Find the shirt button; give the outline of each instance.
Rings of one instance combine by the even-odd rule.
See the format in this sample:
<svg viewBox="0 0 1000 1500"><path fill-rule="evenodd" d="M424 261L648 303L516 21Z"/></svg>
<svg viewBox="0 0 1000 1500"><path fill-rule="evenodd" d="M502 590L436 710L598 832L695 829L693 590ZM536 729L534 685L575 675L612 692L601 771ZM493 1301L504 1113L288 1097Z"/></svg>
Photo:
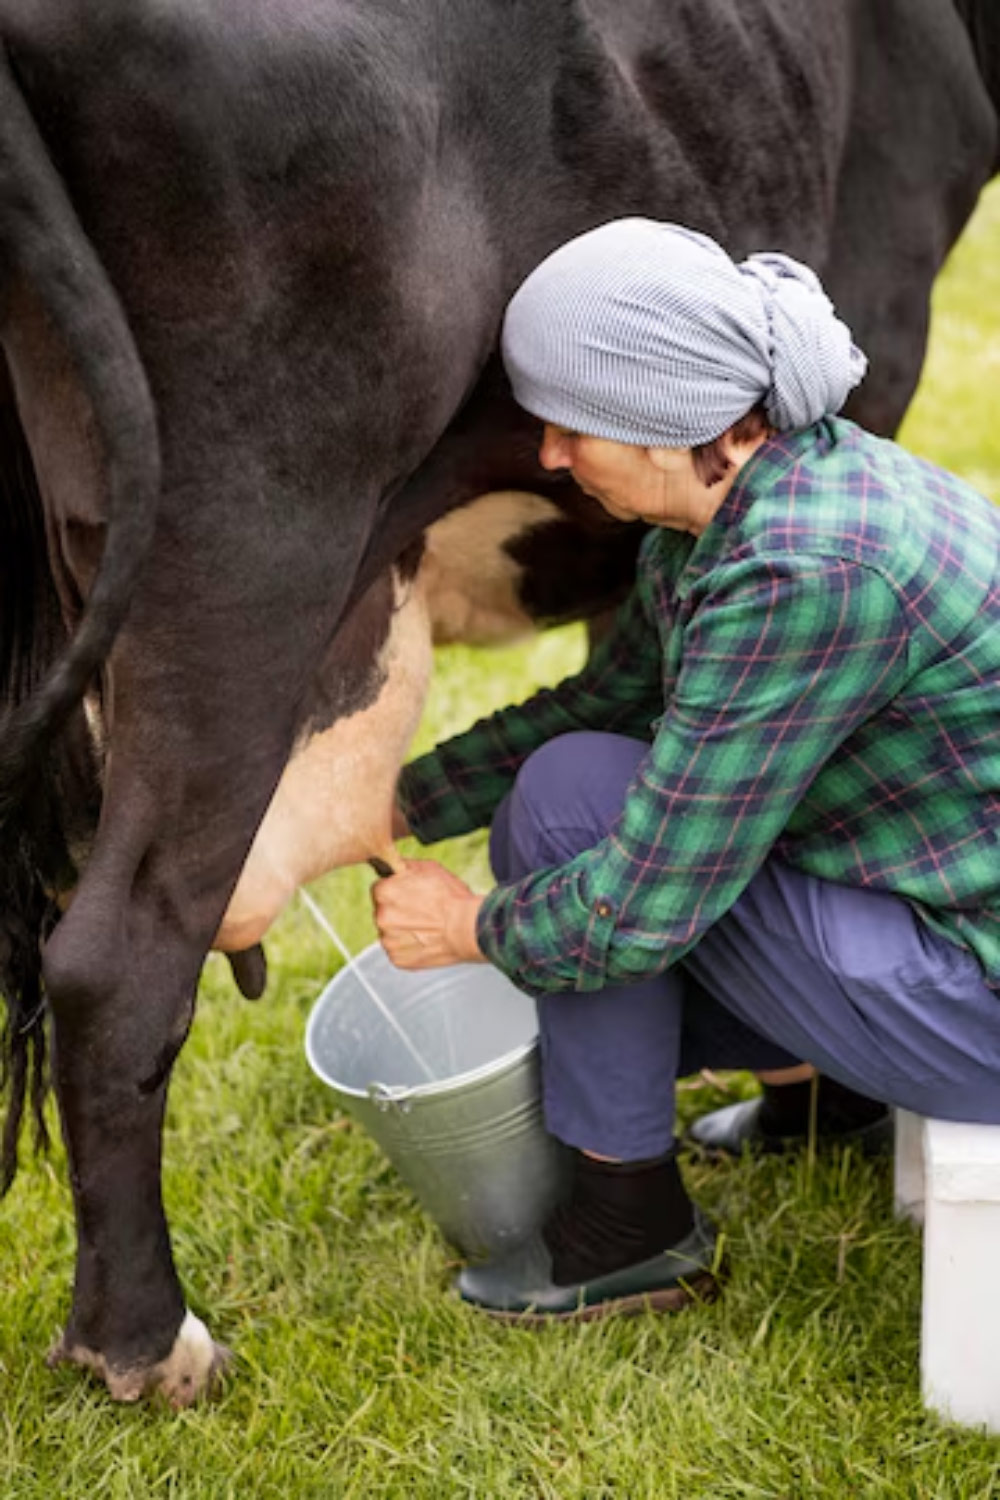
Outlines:
<svg viewBox="0 0 1000 1500"><path fill-rule="evenodd" d="M610 903L603 899L596 902L594 910L597 916L604 918L611 916L613 913L613 909Z"/></svg>

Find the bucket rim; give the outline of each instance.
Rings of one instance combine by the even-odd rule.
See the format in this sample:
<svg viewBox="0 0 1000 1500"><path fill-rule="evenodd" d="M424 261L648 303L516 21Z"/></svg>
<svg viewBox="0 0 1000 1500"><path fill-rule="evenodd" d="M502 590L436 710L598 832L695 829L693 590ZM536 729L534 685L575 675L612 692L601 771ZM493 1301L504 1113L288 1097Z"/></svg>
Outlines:
<svg viewBox="0 0 1000 1500"><path fill-rule="evenodd" d="M367 1087L360 1088L339 1082L319 1061L314 1040L326 999L334 983L349 970L346 963L327 983L313 1005L307 1021L304 1043L307 1062L313 1072L324 1084L345 1097L368 1101L375 1095L408 1101L439 1096L488 1081L512 1069L538 1051L539 1039L537 1031L532 1038L498 1057L475 1068L437 1080L406 1085L392 1085L373 1078ZM355 964L374 951L385 952L377 941L355 955Z"/></svg>

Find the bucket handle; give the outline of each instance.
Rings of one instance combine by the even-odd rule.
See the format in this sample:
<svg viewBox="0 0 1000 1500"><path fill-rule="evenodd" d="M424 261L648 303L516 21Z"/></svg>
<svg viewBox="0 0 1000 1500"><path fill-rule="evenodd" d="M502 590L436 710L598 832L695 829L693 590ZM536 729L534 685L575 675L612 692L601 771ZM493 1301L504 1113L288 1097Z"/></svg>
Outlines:
<svg viewBox="0 0 1000 1500"><path fill-rule="evenodd" d="M412 1108L412 1091L406 1086L393 1086L374 1081L368 1087L367 1094L369 1099L381 1113L409 1114Z"/></svg>

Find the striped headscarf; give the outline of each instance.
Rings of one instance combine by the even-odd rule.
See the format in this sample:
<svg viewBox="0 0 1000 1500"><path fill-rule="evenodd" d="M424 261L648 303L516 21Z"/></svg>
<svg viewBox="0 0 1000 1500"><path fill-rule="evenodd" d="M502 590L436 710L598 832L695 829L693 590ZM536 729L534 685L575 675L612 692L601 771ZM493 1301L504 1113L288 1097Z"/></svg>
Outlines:
<svg viewBox="0 0 1000 1500"><path fill-rule="evenodd" d="M738 265L711 238L677 225L629 217L581 235L553 252L529 275L508 305L502 336L503 358L517 403L543 420L591 435L642 446L689 447L715 439L762 400L770 423L779 431L802 428L839 409L866 372L867 362L810 269L781 253L754 254Z"/></svg>

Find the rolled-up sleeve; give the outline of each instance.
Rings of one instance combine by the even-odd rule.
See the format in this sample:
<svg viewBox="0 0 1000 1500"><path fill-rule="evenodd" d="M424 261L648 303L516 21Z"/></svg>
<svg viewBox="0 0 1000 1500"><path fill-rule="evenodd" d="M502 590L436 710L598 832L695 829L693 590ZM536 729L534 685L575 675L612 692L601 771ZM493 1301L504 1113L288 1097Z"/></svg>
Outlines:
<svg viewBox="0 0 1000 1500"><path fill-rule="evenodd" d="M582 670L552 689L541 690L524 703L501 710L409 764L401 773L398 796L413 831L421 842L430 843L484 826L513 784L520 766L534 750L558 735L584 729L602 729L649 739L651 723L663 710L657 625L650 619L639 590L635 589L616 615L613 627Z"/></svg>

